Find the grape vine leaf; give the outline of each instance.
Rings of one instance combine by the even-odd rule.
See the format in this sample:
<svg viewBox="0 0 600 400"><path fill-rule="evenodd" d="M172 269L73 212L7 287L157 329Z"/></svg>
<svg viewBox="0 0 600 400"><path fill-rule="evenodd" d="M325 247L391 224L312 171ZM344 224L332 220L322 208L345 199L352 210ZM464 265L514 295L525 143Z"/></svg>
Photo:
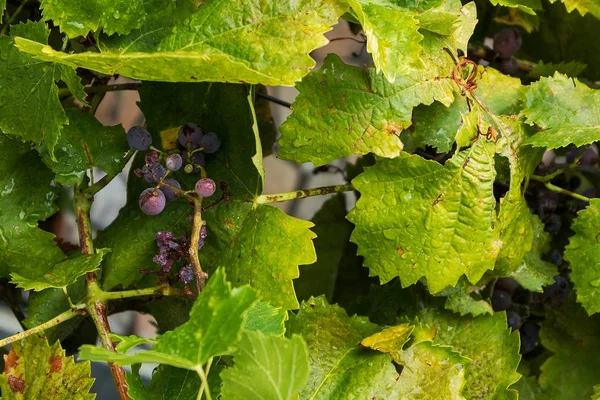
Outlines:
<svg viewBox="0 0 600 400"><path fill-rule="evenodd" d="M332 300L340 263L349 240L353 226L345 217L347 213L346 208L346 197L342 194L338 194L327 200L311 220L315 225L312 229L316 236L313 241L317 257L317 261L313 264L304 266L300 270L300 277L293 282L299 300L306 300L312 296L317 296L324 294L328 300Z"/></svg>
<svg viewBox="0 0 600 400"><path fill-rule="evenodd" d="M95 346L85 345L80 348L80 359L87 359L95 361L111 361L121 364L134 364L146 362L156 362L195 371L203 366L209 358L220 355L231 354L234 344L238 341L244 325L247 311L257 299L256 295L252 289L245 287L232 289L230 284L226 281L225 272L221 269L214 272L209 279L205 288L192 307L189 321L171 331L167 332L158 338L155 346L149 350L137 352L133 354L117 353Z"/></svg>
<svg viewBox="0 0 600 400"><path fill-rule="evenodd" d="M287 313L286 309L274 307L262 301L257 301L248 311L246 321L244 327L244 331L257 331L267 335L282 336L285 332L285 327L284 323L287 318Z"/></svg>
<svg viewBox="0 0 600 400"><path fill-rule="evenodd" d="M297 398L298 393L308 378L310 370L308 352L306 344L299 335L293 335L289 338L270 336L266 336L260 332L245 332L236 347L234 358L234 366L225 370L221 374L222 381L221 396L226 399L244 399L261 400L266 398L291 400Z"/></svg>
<svg viewBox="0 0 600 400"><path fill-rule="evenodd" d="M554 283L554 276L558 274L556 266L546 261L542 260L542 256L548 249L550 241L550 235L544 231L544 225L537 215L531 215L531 222L533 229L533 234L532 249L525 254L520 266L513 272L509 276L516 280L523 288L535 292L542 292L544 286Z"/></svg>
<svg viewBox="0 0 600 400"><path fill-rule="evenodd" d="M9 353L5 358L4 372L0 377L0 389L4 400L23 399L34 399L45 400L56 399L93 400L96 394L88 393L94 381L90 376L91 370L89 362L75 363L72 356L66 358L65 353L57 340L51 347L45 338L33 335L21 341L14 342Z"/></svg>
<svg viewBox="0 0 600 400"><path fill-rule="evenodd" d="M541 160L543 149L535 148L526 145L528 139L533 134L532 129L515 116L502 116L497 118L502 136L498 141L499 154L507 158L510 165L510 184L508 193L501 199L498 217L500 232L500 237L503 243L495 268L495 273L499 276L508 275L523 266L523 258L532 248L535 233L534 229L535 217L533 217L525 200L524 194L528 180Z"/></svg>
<svg viewBox="0 0 600 400"><path fill-rule="evenodd" d="M522 11L528 14L532 15L536 14L535 10L542 10L543 8L540 0L490 0L493 5L498 5L506 7L517 8Z"/></svg>
<svg viewBox="0 0 600 400"><path fill-rule="evenodd" d="M524 93L525 97L523 112L527 119L528 123L538 125L542 130L527 141L530 145L552 149L566 146L572 143L580 146L600 140L600 114L597 109L600 102L600 94L574 78L570 78L557 73L552 77L548 78L544 77L532 84Z"/></svg>
<svg viewBox="0 0 600 400"><path fill-rule="evenodd" d="M378 275L382 284L399 275L403 287L413 284L423 277L427 278L427 285L432 294L439 292L448 286L455 286L461 276L465 273L471 283L476 283L486 271L493 268L501 243L494 227L496 202L493 195L495 143L480 138L468 149L458 153L443 165L412 155L403 155L394 159L379 159L375 166L366 168L364 173L351 181L362 196L347 217L356 226L350 239L357 244L371 275Z"/></svg>
<svg viewBox="0 0 600 400"><path fill-rule="evenodd" d="M519 394L518 400L542 400L545 398L542 390L539 385L537 378L534 376L530 377L528 376L524 376L510 388L516 390Z"/></svg>
<svg viewBox="0 0 600 400"><path fill-rule="evenodd" d="M317 260L312 240L316 235L308 229L314 225L310 222L291 217L274 207L266 205L259 205L255 207L251 203L231 202L222 204L206 211L203 215L207 223L208 235L206 245L200 254L202 265L209 267L209 272L219 267L225 268L229 278L236 287L247 283L260 294L262 299L271 305L295 310L298 306L292 280L299 276L298 265L312 264Z"/></svg>
<svg viewBox="0 0 600 400"><path fill-rule="evenodd" d="M494 399L499 398L516 399L516 391L507 388L521 377L516 371L520 360L519 349L519 332L511 332L507 327L505 312L476 317L460 317L445 311L426 310L418 317L421 323L416 326L414 334L415 342L431 340L434 345L450 346L462 356L472 360L466 367L465 375L466 383L463 394L466 399Z"/></svg>
<svg viewBox="0 0 600 400"><path fill-rule="evenodd" d="M17 271L22 275L35 276L43 269L44 273L66 257L53 240L54 235L38 228L38 221L44 220L56 212L54 202L57 197L59 188L51 183L53 175L40 160L38 154L19 141L8 137L0 132L0 171L4 171L0 176L0 276L8 277L10 272Z"/></svg>
<svg viewBox="0 0 600 400"><path fill-rule="evenodd" d="M58 88L55 82L61 80L68 84L73 93L81 93L83 89L72 67L38 61L29 55L21 52L15 47L14 42L16 36L25 37L46 44L48 37L49 31L43 22L28 22L24 24L12 25L10 32L11 36L0 36L0 84L3 94L0 98L0 129L9 134L18 136L23 140L29 140L46 145L52 158L53 151L64 125L68 123L68 119L60 103L58 95Z"/></svg>
<svg viewBox="0 0 600 400"><path fill-rule="evenodd" d="M452 350L449 346L434 345L429 341L422 341L399 353L398 362L404 367L398 381L399 398L406 399L414 399L433 400L442 399L463 400L464 398L461 394L465 385L465 367L470 363L469 359Z"/></svg>
<svg viewBox="0 0 600 400"><path fill-rule="evenodd" d="M366 0L347 0L352 10L352 14L361 25L366 36L366 43L367 49L372 56L377 72L382 71L386 78L393 83L398 76L408 75L416 64L419 65L419 54L421 50L419 43L424 37L419 33L419 23L416 12L400 7L397 3L390 1L377 2ZM394 28L401 25L403 29Z"/></svg>
<svg viewBox="0 0 600 400"><path fill-rule="evenodd" d="M115 33L122 34L128 34L131 30L141 28L151 6L156 7L161 3L154 1L147 2L143 0L121 0L113 1L97 0L87 1L82 3L77 0L43 0L41 6L45 20L52 20L55 26L59 26L61 31L71 38L86 36L91 31L95 32L101 29L110 36Z"/></svg>
<svg viewBox="0 0 600 400"><path fill-rule="evenodd" d="M587 64L582 63L577 61L563 62L559 63L544 63L543 61L539 61L533 68L529 73L529 77L533 79L537 79L543 77L548 77L552 76L557 72L564 75L572 77L577 77L587 68Z"/></svg>
<svg viewBox="0 0 600 400"><path fill-rule="evenodd" d="M307 384L300 391L300 398L323 399L355 397L360 398L389 398L398 376L389 355L376 352L357 346L362 339L375 333L380 330L378 326L369 322L367 318L355 316L349 317L343 309L336 305L329 305L323 296L304 301L298 313L290 316L287 326L286 335L301 334L308 346L311 369Z"/></svg>
<svg viewBox="0 0 600 400"><path fill-rule="evenodd" d="M558 1L562 2L566 7L566 8L569 13L573 11L573 10L577 10L582 16L589 13L600 19L600 4L594 1L590 0L550 0L551 3L554 3Z"/></svg>
<svg viewBox="0 0 600 400"><path fill-rule="evenodd" d="M70 285L75 283L78 278L89 272L97 271L99 267L104 255L110 251L109 249L97 249L96 253L89 255L78 254L54 265L52 269L46 272L41 271L37 274L29 277L26 277L14 272L11 275L11 282L17 285L17 287L27 290L41 291L48 288L65 288Z"/></svg>
<svg viewBox="0 0 600 400"><path fill-rule="evenodd" d="M151 381L146 388L143 381L139 374L139 365L132 366L132 372L127 372L126 377L128 388L128 394L132 400L169 400L173 399L182 400L196 400L198 395L201 383L199 376L193 371L161 364L153 372Z"/></svg>
<svg viewBox="0 0 600 400"><path fill-rule="evenodd" d="M585 310L572 298L559 308L549 308L545 311L547 317L543 324L540 333L541 342L544 347L554 353L541 367L539 382L545 394L545 399L552 400L571 400L589 398L593 393L593 386L600 384L600 379L597 372L600 368L600 360L596 355L600 349L600 316L588 317Z"/></svg>
<svg viewBox="0 0 600 400"><path fill-rule="evenodd" d="M29 301L26 310L27 317L23 321L23 325L29 329L33 328L52 319L62 313L70 309L70 306L63 290L51 288L36 292L30 292L29 297ZM48 341L53 342L57 340L64 340L80 326L85 318L82 314L51 328L45 330L44 335ZM67 287L67 291L72 301L76 304L82 300L87 294L85 279L81 278L75 283Z"/></svg>
<svg viewBox="0 0 600 400"><path fill-rule="evenodd" d="M474 292L479 290L480 286L470 284L464 276L458 282L456 286L447 288L438 294L447 297L445 308L458 313L462 316L468 314L475 316L486 314L493 314L493 310L490 304L484 300L482 300L480 295Z"/></svg>
<svg viewBox="0 0 600 400"><path fill-rule="evenodd" d="M570 238L570 241L565 250L564 257L570 264L571 274L571 278L576 290L578 300L590 315L595 313L600 312L600 266L597 261L600 256L600 243L598 239L600 233L599 229L600 223L600 199L591 199L590 203L584 210L580 211L571 228L576 234Z"/></svg>
<svg viewBox="0 0 600 400"><path fill-rule="evenodd" d="M594 394L591 399L594 400L599 400L600 398L600 385L596 385L595 387L594 385Z"/></svg>
<svg viewBox="0 0 600 400"><path fill-rule="evenodd" d="M360 343L361 345L381 352L390 354L396 363L399 361L398 354L402 352L403 347L408 341L414 329L412 325L406 323L393 326L383 329L383 330L363 339Z"/></svg>
<svg viewBox="0 0 600 400"><path fill-rule="evenodd" d="M419 138L423 143L433 146L441 153L450 151L455 140L459 140L461 133L473 134L469 132L461 132L469 118L474 118L474 123L485 119L480 110L476 109L470 114L465 98L457 90L454 95L455 101L448 107L436 101L429 106L420 105L413 111L414 129L412 134ZM505 75L494 69L489 67L478 74L477 87L474 92L488 108L491 112L497 115L506 115L518 113L520 109L520 94L523 87L519 79ZM466 145L458 141L459 146Z"/></svg>
<svg viewBox="0 0 600 400"><path fill-rule="evenodd" d="M123 127L105 127L91 115L74 108L67 108L66 113L70 123L64 127L55 149L54 153L56 160L53 160L45 148L41 149L43 160L49 168L56 173L56 181L64 185L71 186L81 184L88 168L96 167L113 176L119 173L124 167L124 156L129 148Z"/></svg>
<svg viewBox="0 0 600 400"><path fill-rule="evenodd" d="M141 80L180 82L209 81L247 83L261 83L271 85L292 85L314 68L315 62L307 53L326 44L328 40L323 36L344 12L344 7L335 0L264 3L258 0L226 2L212 0L200 4L196 9L188 13L169 7L158 9L149 16L141 28L124 37L102 39L100 52L68 53L56 51L38 41L21 38L16 39L19 49L42 60L91 69L109 75L118 74ZM280 53L282 48L288 49L285 53Z"/></svg>
<svg viewBox="0 0 600 400"><path fill-rule="evenodd" d="M279 141L280 147L277 157L299 163L310 161L319 166L339 158L353 154L366 154L372 152L383 157L397 157L403 149L403 145L398 136L400 131L411 125L412 109L420 103L431 104L435 99L449 106L453 100L453 83L450 78L434 76L420 76L416 78L400 75L394 84L389 83L382 74L376 74L374 67L368 70L346 65L335 55L329 55L320 69L311 73L296 86L300 92L292 107L293 113L280 128L282 135Z"/></svg>

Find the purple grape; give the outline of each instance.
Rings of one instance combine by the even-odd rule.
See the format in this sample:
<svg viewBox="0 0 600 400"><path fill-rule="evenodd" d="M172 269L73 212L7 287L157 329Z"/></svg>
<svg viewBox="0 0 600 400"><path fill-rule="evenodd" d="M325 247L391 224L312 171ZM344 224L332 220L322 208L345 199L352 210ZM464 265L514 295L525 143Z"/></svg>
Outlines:
<svg viewBox="0 0 600 400"><path fill-rule="evenodd" d="M507 317L507 322L508 326L514 330L514 329L518 329L521 324L521 318L519 314L517 312L513 311L507 311L506 315Z"/></svg>
<svg viewBox="0 0 600 400"><path fill-rule="evenodd" d="M155 163L159 160L159 155L157 151L150 151L145 154L145 163L148 165Z"/></svg>
<svg viewBox="0 0 600 400"><path fill-rule="evenodd" d="M143 151L148 150L152 143L152 138L150 134L147 130L142 127L138 126L133 126L127 133L127 139L129 146L136 150Z"/></svg>
<svg viewBox="0 0 600 400"><path fill-rule="evenodd" d="M517 73L519 69L519 65L516 59L511 57L506 59L501 60L498 66L498 69L503 73L509 75L513 75Z"/></svg>
<svg viewBox="0 0 600 400"><path fill-rule="evenodd" d="M206 162L204 153L200 152L195 152L197 153L192 154L191 159L194 164L197 164L203 166L203 167L206 166Z"/></svg>
<svg viewBox="0 0 600 400"><path fill-rule="evenodd" d="M580 160L580 165L593 166L597 163L598 159L598 153L592 148L590 147L585 150Z"/></svg>
<svg viewBox="0 0 600 400"><path fill-rule="evenodd" d="M183 164L183 160L180 154L172 154L166 158L166 167L171 171L176 171L180 169Z"/></svg>
<svg viewBox="0 0 600 400"><path fill-rule="evenodd" d="M569 292L569 285L567 279L562 276L558 275L554 277L555 283L551 285L543 287L543 300L547 303L552 307L558 307L567 301Z"/></svg>
<svg viewBox="0 0 600 400"><path fill-rule="evenodd" d="M210 132L203 136L200 144L204 148L204 152L208 154L211 154L216 152L220 148L221 144L220 138L214 132Z"/></svg>
<svg viewBox="0 0 600 400"><path fill-rule="evenodd" d="M144 173L144 177L147 182L152 185L155 185L165 176L166 172L163 166L160 163L156 162L155 163L147 165L142 168L142 172Z"/></svg>
<svg viewBox="0 0 600 400"><path fill-rule="evenodd" d="M215 193L216 189L216 185L215 183L212 179L208 178L203 178L199 180L198 180L195 186L195 190L197 194L203 197L209 197L213 195Z"/></svg>
<svg viewBox="0 0 600 400"><path fill-rule="evenodd" d="M194 279L193 272L190 266L183 266L179 272L179 278L181 282L185 285L189 284Z"/></svg>
<svg viewBox="0 0 600 400"><path fill-rule="evenodd" d="M495 52L500 56L498 57L505 59L509 58L515 54L520 48L522 43L522 39L520 34L518 30L510 28L506 28L496 33L494 37L493 47Z"/></svg>
<svg viewBox="0 0 600 400"><path fill-rule="evenodd" d="M158 214L163 211L166 201L165 197L162 191L154 188L148 188L143 191L140 195L139 200L139 205L141 209L145 214L153 216Z"/></svg>
<svg viewBox="0 0 600 400"><path fill-rule="evenodd" d="M492 306L495 311L501 311L506 310L510 307L512 302L510 294L504 291L500 290L495 290L492 295L491 300Z"/></svg>
<svg viewBox="0 0 600 400"><path fill-rule="evenodd" d="M530 322L526 322L519 328L521 339L521 354L525 354L529 353L534 350L537 346L539 341L539 334L540 326L534 323Z"/></svg>
<svg viewBox="0 0 600 400"><path fill-rule="evenodd" d="M176 194L170 187L166 186L161 186L160 189L164 194L167 200L173 200L175 199L177 195ZM180 185L176 180L172 179L168 178L170 179L164 179L162 182L175 187L179 189L181 189Z"/></svg>
<svg viewBox="0 0 600 400"><path fill-rule="evenodd" d="M200 142L203 136L203 129L196 124L192 123L188 123L183 125L180 129L178 133L178 143L182 146L187 149L188 147L188 143L190 143L192 148L197 148L200 144Z"/></svg>

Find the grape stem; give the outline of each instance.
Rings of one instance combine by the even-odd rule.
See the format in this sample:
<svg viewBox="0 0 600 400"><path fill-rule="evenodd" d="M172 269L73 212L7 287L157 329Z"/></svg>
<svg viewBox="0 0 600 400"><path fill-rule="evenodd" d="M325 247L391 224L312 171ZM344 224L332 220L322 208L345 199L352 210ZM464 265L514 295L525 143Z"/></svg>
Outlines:
<svg viewBox="0 0 600 400"><path fill-rule="evenodd" d="M79 315L85 315L86 311L82 309L85 308L85 304L79 304L81 305L76 305L74 309L70 309L60 314L48 321L23 332L21 332L1 340L0 341L0 347L3 347L9 344L50 328L54 327Z"/></svg>
<svg viewBox="0 0 600 400"><path fill-rule="evenodd" d="M114 352L115 348L114 344L110 338L110 328L107 317L107 311L106 302L101 299L102 291L97 281L97 277L94 271L86 274L87 290L86 309L92 318L102 343L105 348ZM87 179L84 183L75 187L74 196L74 205L81 249L81 253L85 255L94 254L95 252L89 215L93 199L93 195L87 194ZM109 362L108 365L114 380L117 392L121 400L131 400L127 393L127 385L124 370L115 363Z"/></svg>
<svg viewBox="0 0 600 400"><path fill-rule="evenodd" d="M189 297L189 293L183 289L175 288L169 285L163 285L161 286L141 289L129 290L113 292L105 292L103 291L100 295L100 297L104 302L112 300L146 296L176 296Z"/></svg>
<svg viewBox="0 0 600 400"><path fill-rule="evenodd" d="M212 357L208 359L206 364L205 371L201 366L197 371L201 379L201 385L199 390L197 399L201 400L203 394L206 394L206 399L211 400L211 395L210 390L207 378L213 361Z"/></svg>
<svg viewBox="0 0 600 400"><path fill-rule="evenodd" d="M204 224L201 213L202 211L202 197L198 196L190 195L192 199L194 207L192 230L189 252L192 268L195 278L196 285L198 296L204 288L206 278L209 276L202 270L198 254L198 244L200 240L200 230Z"/></svg>
<svg viewBox="0 0 600 400"><path fill-rule="evenodd" d="M354 190L353 184L348 184L336 185L307 189L299 190L291 192L274 194L265 194L257 196L254 201L255 204L264 204L287 201L309 197L329 194L334 193L340 193Z"/></svg>
<svg viewBox="0 0 600 400"><path fill-rule="evenodd" d="M551 191L557 193L566 195L589 203L590 202L590 198L574 192L568 190L557 186L549 182L545 176L532 175L531 180L537 181L543 183L546 188Z"/></svg>

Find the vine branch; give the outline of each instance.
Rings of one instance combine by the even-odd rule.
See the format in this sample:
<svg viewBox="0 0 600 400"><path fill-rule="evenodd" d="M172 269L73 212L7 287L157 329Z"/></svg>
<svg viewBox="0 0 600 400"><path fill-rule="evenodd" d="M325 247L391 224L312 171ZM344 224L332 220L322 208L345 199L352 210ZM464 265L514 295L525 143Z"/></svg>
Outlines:
<svg viewBox="0 0 600 400"><path fill-rule="evenodd" d="M309 197L329 194L334 193L340 193L354 190L353 184L349 184L335 185L315 188L299 190L291 192L274 194L265 194L257 196L254 202L257 204L264 204L287 201Z"/></svg>
<svg viewBox="0 0 600 400"><path fill-rule="evenodd" d="M102 292L100 296L102 301L106 302L112 300L146 296L176 296L189 297L189 293L183 289L175 288L169 285L163 285L161 286L148 288L111 292Z"/></svg>
<svg viewBox="0 0 600 400"><path fill-rule="evenodd" d="M107 174L102 178L94 183L93 180L91 185L85 189L87 195L93 195L97 193L105 187L115 178L116 174ZM134 154L135 154L135 150L131 149L126 154L124 157L121 170L122 170L129 161Z"/></svg>
<svg viewBox="0 0 600 400"><path fill-rule="evenodd" d="M129 83L113 84L105 85L89 86L84 88L85 93L90 94L104 93L109 92L116 91L133 90L137 90L141 85L141 83L133 82L134 83ZM67 88L61 88L58 93L59 99L63 99L70 96L73 93Z"/></svg>
<svg viewBox="0 0 600 400"><path fill-rule="evenodd" d="M23 339L36 333L40 332L58 325L79 315L85 315L86 311L78 308L76 309L70 309L60 314L46 322L28 330L16 334L1 340L0 341L0 347L2 347L19 340ZM79 305L83 308L85 305Z"/></svg>
<svg viewBox="0 0 600 400"><path fill-rule="evenodd" d="M566 195L589 203L590 202L590 198L574 192L568 190L557 186L549 182L549 180L544 176L533 175L531 178L532 180L543 183L546 188L553 192Z"/></svg>
<svg viewBox="0 0 600 400"><path fill-rule="evenodd" d="M88 295L86 301L86 308L92 319L95 325L102 343L105 348L114 352L115 348L114 344L110 338L110 328L107 317L107 310L106 303L101 300L102 291L99 286L95 272L86 273L86 278ZM92 234L91 223L89 217L93 196L89 196L86 192L86 188L81 185L75 188L74 203L76 214L76 218L82 254L95 254L94 246L92 238ZM109 362L108 364L115 383L117 392L121 400L130 400L127 391L127 384L125 378L124 370L116 364Z"/></svg>
<svg viewBox="0 0 600 400"><path fill-rule="evenodd" d="M202 197L196 196L191 196L193 201L194 209L192 230L189 251L191 262L196 284L197 293L200 294L204 288L206 278L209 276L202 270L198 254L198 244L200 240L200 233L201 229L204 224L201 213L202 211Z"/></svg>

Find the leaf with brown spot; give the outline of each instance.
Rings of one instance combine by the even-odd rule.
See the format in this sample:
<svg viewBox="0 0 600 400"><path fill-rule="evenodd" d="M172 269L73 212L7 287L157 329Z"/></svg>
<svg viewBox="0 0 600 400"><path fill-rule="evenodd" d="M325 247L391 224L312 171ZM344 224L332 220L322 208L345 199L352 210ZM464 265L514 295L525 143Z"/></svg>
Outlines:
<svg viewBox="0 0 600 400"><path fill-rule="evenodd" d="M14 342L8 355L4 357L5 361L4 373L0 377L0 389L3 400L29 399L42 400L55 400L59 399L78 400L93 400L96 396L89 391L94 381L90 376L90 362L75 363L73 357L66 357L65 352L58 341L49 347L46 338L33 335L20 341Z"/></svg>

